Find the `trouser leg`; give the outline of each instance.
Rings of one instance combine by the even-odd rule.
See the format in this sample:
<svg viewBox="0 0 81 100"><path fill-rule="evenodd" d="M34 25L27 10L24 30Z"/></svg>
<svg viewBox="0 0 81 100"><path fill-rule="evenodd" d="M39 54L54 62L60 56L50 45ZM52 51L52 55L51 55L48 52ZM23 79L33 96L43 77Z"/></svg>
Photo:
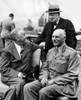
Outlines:
<svg viewBox="0 0 81 100"><path fill-rule="evenodd" d="M39 91L42 87L40 82L36 80L36 81L29 83L24 86L24 100L40 100L38 99L39 97Z"/></svg>
<svg viewBox="0 0 81 100"><path fill-rule="evenodd" d="M79 93L78 98L78 100L81 100L81 93Z"/></svg>
<svg viewBox="0 0 81 100"><path fill-rule="evenodd" d="M5 98L6 98L7 95L7 98L8 98L9 93L11 97L12 95L10 93L14 94L14 92L16 93L16 99L13 100L25 100L24 99L23 89L25 82L23 79L16 77L18 78L11 78L11 79L7 81L7 86L8 84L10 86L10 90L6 92L8 93L6 94ZM5 99L6 100L11 100L13 99ZM10 91L14 90L16 91L12 92ZM13 86L13 89L12 88Z"/></svg>
<svg viewBox="0 0 81 100"><path fill-rule="evenodd" d="M36 80L37 81L35 81L31 83L26 84L24 87L24 100L54 100L55 97L60 96L62 95L62 91L61 91L63 87L61 87L55 84L50 86L42 87L42 86L40 82Z"/></svg>
<svg viewBox="0 0 81 100"><path fill-rule="evenodd" d="M55 100L53 99L57 96L60 96L61 94L61 87L60 87L56 85L50 85L52 86L47 86L43 88L39 91L39 100Z"/></svg>
<svg viewBox="0 0 81 100"><path fill-rule="evenodd" d="M15 85L16 89L17 99L20 100L24 100L24 96L23 91L24 84L22 83L18 83L20 84Z"/></svg>
<svg viewBox="0 0 81 100"><path fill-rule="evenodd" d="M77 92L77 94L78 100L81 100L81 82L79 82L79 86Z"/></svg>
<svg viewBox="0 0 81 100"><path fill-rule="evenodd" d="M78 100L81 100L81 88L78 93Z"/></svg>
<svg viewBox="0 0 81 100"><path fill-rule="evenodd" d="M11 88L5 93L4 98L4 100L17 100L16 91L16 89L15 88Z"/></svg>

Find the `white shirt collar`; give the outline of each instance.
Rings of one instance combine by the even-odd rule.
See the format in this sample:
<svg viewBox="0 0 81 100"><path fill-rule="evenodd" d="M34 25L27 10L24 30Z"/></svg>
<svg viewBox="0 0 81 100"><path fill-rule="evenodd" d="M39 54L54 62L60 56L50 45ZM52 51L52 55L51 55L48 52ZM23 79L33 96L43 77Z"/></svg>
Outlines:
<svg viewBox="0 0 81 100"><path fill-rule="evenodd" d="M54 29L55 29L59 22L60 18L59 17L56 23L56 25L54 25Z"/></svg>
<svg viewBox="0 0 81 100"><path fill-rule="evenodd" d="M65 51L66 47L66 45L65 47L66 43L63 43L63 45L59 47L56 47L59 51L60 52L64 53L63 52ZM55 46L54 49L55 50Z"/></svg>
<svg viewBox="0 0 81 100"><path fill-rule="evenodd" d="M60 19L59 17L56 23L58 24Z"/></svg>
<svg viewBox="0 0 81 100"><path fill-rule="evenodd" d="M21 46L20 46L14 42L14 44L17 50L20 57L21 57L21 54L20 53L22 49Z"/></svg>

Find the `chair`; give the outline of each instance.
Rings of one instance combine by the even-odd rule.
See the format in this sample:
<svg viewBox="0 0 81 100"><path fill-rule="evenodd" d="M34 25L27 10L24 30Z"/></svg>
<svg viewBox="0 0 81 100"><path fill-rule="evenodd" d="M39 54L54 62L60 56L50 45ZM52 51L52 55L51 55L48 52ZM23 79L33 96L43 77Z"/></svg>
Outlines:
<svg viewBox="0 0 81 100"><path fill-rule="evenodd" d="M40 64L41 53L41 49L37 49L37 50L33 52L32 61L32 66L34 69L35 70L34 75L34 76L37 80L39 76Z"/></svg>
<svg viewBox="0 0 81 100"><path fill-rule="evenodd" d="M33 52L32 59L32 67L35 69L31 72L33 73L33 71L36 79L39 77L39 70L40 66L39 68L40 64L40 59L41 53L41 49L37 49L37 50ZM3 83L2 84L1 77L1 72L0 74L0 100L3 100L4 94L9 88L8 86Z"/></svg>

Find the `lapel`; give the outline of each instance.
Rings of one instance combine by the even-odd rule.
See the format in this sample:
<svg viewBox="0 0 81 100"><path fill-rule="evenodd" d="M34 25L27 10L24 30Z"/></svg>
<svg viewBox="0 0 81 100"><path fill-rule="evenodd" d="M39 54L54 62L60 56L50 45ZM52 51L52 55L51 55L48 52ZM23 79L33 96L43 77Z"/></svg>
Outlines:
<svg viewBox="0 0 81 100"><path fill-rule="evenodd" d="M29 47L28 46L30 45L26 44L25 45L23 49L23 52L21 56L21 60L22 59L25 57ZM28 48L27 49L27 47L28 47Z"/></svg>
<svg viewBox="0 0 81 100"><path fill-rule="evenodd" d="M23 56L25 56L27 52L26 48L23 48L23 51L21 55L21 59L25 57Z"/></svg>
<svg viewBox="0 0 81 100"><path fill-rule="evenodd" d="M62 19L61 17L57 25L54 30L58 29L59 27L60 29L60 25L62 24Z"/></svg>
<svg viewBox="0 0 81 100"><path fill-rule="evenodd" d="M48 22L47 32L48 34L47 35L48 37L52 35L51 34L53 33L53 26L51 22ZM49 39L50 39L50 38L49 37Z"/></svg>
<svg viewBox="0 0 81 100"><path fill-rule="evenodd" d="M22 59L21 58L19 55L17 50L13 42L12 42L10 46L10 49L13 56L18 60Z"/></svg>

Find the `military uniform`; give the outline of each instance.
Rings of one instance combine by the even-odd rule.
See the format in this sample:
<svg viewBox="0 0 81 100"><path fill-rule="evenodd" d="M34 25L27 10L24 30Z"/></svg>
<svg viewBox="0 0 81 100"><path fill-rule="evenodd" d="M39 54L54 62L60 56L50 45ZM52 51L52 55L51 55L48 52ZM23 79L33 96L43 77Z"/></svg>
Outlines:
<svg viewBox="0 0 81 100"><path fill-rule="evenodd" d="M51 98L55 98L53 97L59 95L64 95L72 98L73 97L76 95L77 89L77 87L78 83L77 85L78 76L79 72L80 60L79 56L75 50L69 47L66 44L62 45L62 46L58 48L58 52L56 55L54 46L51 50L48 51L47 58L46 62L43 64L41 74L40 72L40 76L38 81L35 81L32 83L25 85L24 92L24 97L29 98L31 98L27 100L39 100L37 99L38 95L38 91L39 93L39 99L42 100L50 100L47 98L53 99ZM45 86L42 86L41 82L39 80L40 80L44 78L44 77L48 79L49 80L53 79L53 84L48 86L49 85Z"/></svg>

